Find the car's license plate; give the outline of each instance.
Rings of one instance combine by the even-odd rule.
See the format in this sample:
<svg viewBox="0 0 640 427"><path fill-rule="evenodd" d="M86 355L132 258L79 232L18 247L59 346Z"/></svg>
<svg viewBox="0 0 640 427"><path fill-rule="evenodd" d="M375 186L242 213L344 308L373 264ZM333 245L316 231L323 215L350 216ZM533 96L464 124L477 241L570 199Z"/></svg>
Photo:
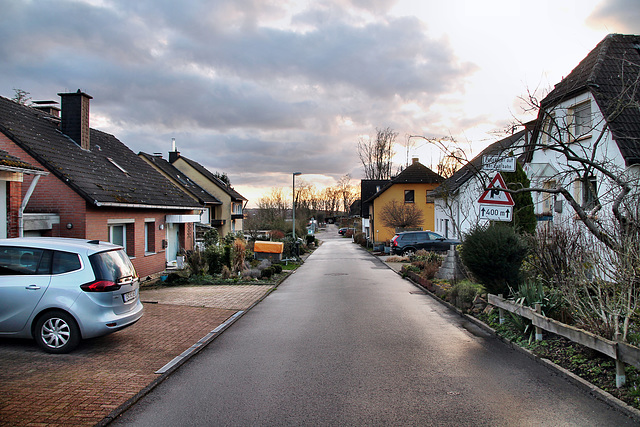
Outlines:
<svg viewBox="0 0 640 427"><path fill-rule="evenodd" d="M125 303L126 303L135 299L137 294L137 290L134 290L123 294L123 299Z"/></svg>

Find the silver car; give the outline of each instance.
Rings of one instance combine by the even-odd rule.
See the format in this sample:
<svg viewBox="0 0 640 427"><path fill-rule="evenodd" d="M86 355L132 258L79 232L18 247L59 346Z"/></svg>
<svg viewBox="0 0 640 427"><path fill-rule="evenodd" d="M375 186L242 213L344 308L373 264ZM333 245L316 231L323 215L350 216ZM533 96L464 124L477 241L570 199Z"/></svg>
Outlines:
<svg viewBox="0 0 640 427"><path fill-rule="evenodd" d="M33 338L44 351L51 353L65 353L74 349L81 340L107 334L131 325L141 318L144 309L139 297L139 279L131 262L122 247L95 240L35 237L28 238L0 239L0 336L28 338Z"/></svg>

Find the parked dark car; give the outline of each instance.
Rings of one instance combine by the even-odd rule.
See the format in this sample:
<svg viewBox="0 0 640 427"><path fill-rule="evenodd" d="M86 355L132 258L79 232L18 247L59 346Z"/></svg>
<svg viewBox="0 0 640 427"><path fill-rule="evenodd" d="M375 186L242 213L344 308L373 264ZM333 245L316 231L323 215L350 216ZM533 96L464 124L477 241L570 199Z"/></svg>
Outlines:
<svg viewBox="0 0 640 427"><path fill-rule="evenodd" d="M448 251L451 245L459 245L460 241L453 239L447 239L436 233L429 231L413 231L396 234L391 241L391 253L399 255L410 255L421 249L437 252L444 252Z"/></svg>
<svg viewBox="0 0 640 427"><path fill-rule="evenodd" d="M343 227L338 230L338 234L343 235L345 235L348 229L347 227Z"/></svg>

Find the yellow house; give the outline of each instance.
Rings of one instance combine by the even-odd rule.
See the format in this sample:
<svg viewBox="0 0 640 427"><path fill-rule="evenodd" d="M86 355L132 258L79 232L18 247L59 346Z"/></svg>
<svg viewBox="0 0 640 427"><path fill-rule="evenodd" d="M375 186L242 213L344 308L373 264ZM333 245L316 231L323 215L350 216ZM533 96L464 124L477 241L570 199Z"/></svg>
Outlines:
<svg viewBox="0 0 640 427"><path fill-rule="evenodd" d="M369 211L370 219L371 240L376 244L388 242L397 231L412 230L434 230L435 219L434 206L434 201L426 196L429 192L438 186L445 179L417 161L419 159L413 159L413 163L383 187L373 196L366 201L370 203ZM421 220L407 227L401 225L407 223L407 217L415 216L415 211L421 212ZM388 222L393 222L397 226L391 226Z"/></svg>

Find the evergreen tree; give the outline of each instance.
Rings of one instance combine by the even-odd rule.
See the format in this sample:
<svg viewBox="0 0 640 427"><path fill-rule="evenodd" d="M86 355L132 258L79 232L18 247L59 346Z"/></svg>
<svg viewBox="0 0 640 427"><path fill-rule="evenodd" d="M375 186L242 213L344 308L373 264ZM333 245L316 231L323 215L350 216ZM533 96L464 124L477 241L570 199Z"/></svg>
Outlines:
<svg viewBox="0 0 640 427"><path fill-rule="evenodd" d="M524 192L511 195L515 203L513 211L513 220L511 224L517 231L532 234L535 232L537 221L534 211L534 207L531 192ZM508 188L514 190L530 187L530 182L520 163L516 162L516 172L503 172L502 175Z"/></svg>

